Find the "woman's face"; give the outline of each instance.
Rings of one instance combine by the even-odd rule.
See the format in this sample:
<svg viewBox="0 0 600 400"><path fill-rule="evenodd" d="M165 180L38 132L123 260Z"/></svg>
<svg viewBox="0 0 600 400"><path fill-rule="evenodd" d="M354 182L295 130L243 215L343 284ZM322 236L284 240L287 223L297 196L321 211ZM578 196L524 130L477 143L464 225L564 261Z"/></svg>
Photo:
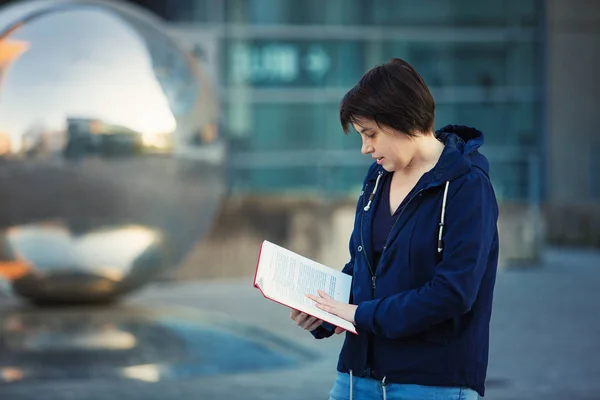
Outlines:
<svg viewBox="0 0 600 400"><path fill-rule="evenodd" d="M361 136L362 142L361 152L366 155L371 155L386 171L391 172L406 168L415 156L417 149L417 144L413 137L407 135L396 131L391 128L383 126L379 127L374 121L366 119L361 119L352 125Z"/></svg>

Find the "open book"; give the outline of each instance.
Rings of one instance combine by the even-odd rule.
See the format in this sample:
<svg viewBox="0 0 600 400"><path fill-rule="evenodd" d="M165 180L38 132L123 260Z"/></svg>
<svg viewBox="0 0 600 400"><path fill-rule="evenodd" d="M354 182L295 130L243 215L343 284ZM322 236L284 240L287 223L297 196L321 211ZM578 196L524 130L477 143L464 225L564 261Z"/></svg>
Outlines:
<svg viewBox="0 0 600 400"><path fill-rule="evenodd" d="M317 308L314 301L308 298L305 294L311 294L318 296L317 290L322 290L337 301L348 303L350 298L351 285L352 277L339 271L318 263L266 240L261 244L254 281L254 286L259 289L266 298L315 317L345 329L356 334L356 329L353 324L341 318Z"/></svg>

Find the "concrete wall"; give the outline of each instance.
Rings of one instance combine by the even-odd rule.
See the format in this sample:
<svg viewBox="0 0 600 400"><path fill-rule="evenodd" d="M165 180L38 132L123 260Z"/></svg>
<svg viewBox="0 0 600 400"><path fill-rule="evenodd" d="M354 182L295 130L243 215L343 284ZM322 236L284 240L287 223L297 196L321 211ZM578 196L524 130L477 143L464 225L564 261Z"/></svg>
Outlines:
<svg viewBox="0 0 600 400"><path fill-rule="evenodd" d="M253 276L260 244L265 239L269 240L331 267L341 269L349 259L348 241L353 228L355 205L354 201L340 202L328 202L311 199L242 198L225 201L209 235L198 243L182 266L175 275L175 279L215 278L237 276ZM502 204L499 225L501 248L501 267L536 259L539 255L539 247L537 230L542 228L528 207L520 204Z"/></svg>
<svg viewBox="0 0 600 400"><path fill-rule="evenodd" d="M600 248L600 202L588 202L584 204L578 203L550 203L544 206L544 218L547 225L552 227L552 229L547 229L546 236L546 242L551 245Z"/></svg>
<svg viewBox="0 0 600 400"><path fill-rule="evenodd" d="M236 276L253 276L260 244L264 240L269 240L322 263L341 268L349 258L348 241L353 224L354 205L339 203L327 203L311 199L294 198L290 199L267 197L247 197L229 199L224 202L209 235L198 243L175 275L177 279L214 278Z"/></svg>

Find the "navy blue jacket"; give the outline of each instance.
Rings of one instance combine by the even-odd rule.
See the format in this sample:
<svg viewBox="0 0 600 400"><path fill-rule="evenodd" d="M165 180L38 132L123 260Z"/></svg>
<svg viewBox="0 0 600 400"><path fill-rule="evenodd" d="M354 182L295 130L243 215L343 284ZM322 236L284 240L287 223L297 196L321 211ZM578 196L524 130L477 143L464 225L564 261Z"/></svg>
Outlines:
<svg viewBox="0 0 600 400"><path fill-rule="evenodd" d="M355 316L358 335L347 333L339 358L338 371L381 379L385 376L387 382L441 386L470 387L483 396L488 361L489 333L493 292L497 269L499 244L497 231L498 205L489 177L489 161L477 150L483 143L482 132L462 126L447 126L436 132L436 136L446 145L435 167L423 176L404 201L397 221L392 229L378 266L373 266L372 239L373 208L364 210L379 174L388 173L375 163L369 168L357 206L354 228L350 242L350 261L342 271L353 276L351 302L358 305ZM444 190L449 180L443 232L443 251L438 253L438 236ZM312 332L317 339L332 335L332 326L325 324ZM380 190L372 201L375 205L379 200ZM376 271L373 280L368 262ZM367 366L367 354L373 355Z"/></svg>

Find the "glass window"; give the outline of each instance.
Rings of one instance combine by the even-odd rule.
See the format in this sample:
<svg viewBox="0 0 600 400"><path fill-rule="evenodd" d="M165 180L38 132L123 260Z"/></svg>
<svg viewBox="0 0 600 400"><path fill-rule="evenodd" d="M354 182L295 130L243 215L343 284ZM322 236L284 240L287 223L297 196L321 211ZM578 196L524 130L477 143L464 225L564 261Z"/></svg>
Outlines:
<svg viewBox="0 0 600 400"><path fill-rule="evenodd" d="M491 160L490 167L491 180L494 186L494 190L499 201L510 199L513 200L524 200L529 198L532 189L530 177L531 160L526 155L522 156L507 157L502 160Z"/></svg>
<svg viewBox="0 0 600 400"><path fill-rule="evenodd" d="M252 117L245 122L244 135L230 135L230 146L235 159L233 170L234 189L239 188L264 191L287 191L310 190L333 194L337 193L344 194L360 184L370 160L360 153L361 140L357 134L344 135L339 122L339 107L337 103L325 104L260 104L246 103L247 114ZM225 121L229 121L240 105L225 104L226 117Z"/></svg>
<svg viewBox="0 0 600 400"><path fill-rule="evenodd" d="M348 87L355 84L366 69L365 58L365 43L356 41L314 40L305 40L251 39L242 41L233 39L228 39L224 43L222 54L222 64L226 70L222 77L222 84L226 86L238 85L250 85L256 87Z"/></svg>
<svg viewBox="0 0 600 400"><path fill-rule="evenodd" d="M353 192L370 160L360 153L361 140L358 134L352 131L348 136L343 134L339 121L338 104L257 104L247 103L248 113L251 117L244 126L246 134L233 138L231 147L234 154L252 154L244 164L236 181L253 190L280 190L291 191L308 189L312 178L313 189L334 195ZM538 123L541 110L541 103L519 103L491 104L438 104L436 115L436 130L447 124L458 124L476 127L484 133L487 142L481 150L493 160L492 165L495 179L501 187L503 196L523 198L527 195L526 178L521 183L520 177L528 173L528 160L516 154L503 161L506 155L497 153L503 149L535 149L540 135ZM335 160L324 160L319 158L331 153ZM229 114L235 106L227 103L225 109Z"/></svg>
<svg viewBox="0 0 600 400"><path fill-rule="evenodd" d="M510 43L502 42L478 43L446 43L391 41L382 43L383 62L392 57L402 58L410 62L423 77L430 87L455 86L479 86L486 89L500 88L504 86L536 86L542 84L540 74L535 72L540 70L539 57L539 42Z"/></svg>
<svg viewBox="0 0 600 400"><path fill-rule="evenodd" d="M371 0L226 0L226 15L229 22L257 24L285 24L348 25L384 25L407 26L438 24L449 26L463 25L480 26L491 26L515 25L524 26L534 25L539 23L541 0Z"/></svg>
<svg viewBox="0 0 600 400"><path fill-rule="evenodd" d="M464 25L475 26L492 26L515 25L523 26L536 25L539 21L541 0L448 0L444 1L436 0L371 0L365 10L365 23L402 26L429 25L456 26Z"/></svg>
<svg viewBox="0 0 600 400"><path fill-rule="evenodd" d="M368 169L368 164L349 167L323 167L316 164L300 168L254 169L253 170L237 171L233 177L233 189L239 191L247 191L267 193L296 193L300 192L317 194L321 197L350 197L357 198L365 175Z"/></svg>
<svg viewBox="0 0 600 400"><path fill-rule="evenodd" d="M175 0L127 0L146 7L169 21L196 22L220 22L224 12L225 22L264 25L380 25L401 27L437 25L448 26L535 26L540 23L542 16L542 0L359 0Z"/></svg>
<svg viewBox="0 0 600 400"><path fill-rule="evenodd" d="M348 142L353 140L343 134L339 120L338 104L315 104L307 103L303 104L283 103L257 103L235 104L230 103L225 105L226 122L236 116L236 107L246 107L248 118L244 127L238 127L245 133L237 136L250 138L251 145L246 145L245 148L250 151L263 152L288 150L338 149L345 138Z"/></svg>
<svg viewBox="0 0 600 400"><path fill-rule="evenodd" d="M530 192L530 163L532 159L528 156L528 152L539 148L539 141L542 135L540 123L542 106L541 102L517 103L478 104L444 104L436 106L436 130L447 124L457 124L471 126L481 130L485 137L485 143L481 150L490 160L491 176L499 199L526 199Z"/></svg>
<svg viewBox="0 0 600 400"><path fill-rule="evenodd" d="M538 139L541 135L539 122L541 118L541 102L523 103L517 103L486 103L446 104L436 104L436 130L447 124L455 124L471 126L481 130L485 136L486 146L509 146L530 148L538 144Z"/></svg>
<svg viewBox="0 0 600 400"><path fill-rule="evenodd" d="M284 25L293 24L340 25L344 24L357 25L362 23L365 0L238 0L227 0L225 13L228 22L239 23Z"/></svg>

